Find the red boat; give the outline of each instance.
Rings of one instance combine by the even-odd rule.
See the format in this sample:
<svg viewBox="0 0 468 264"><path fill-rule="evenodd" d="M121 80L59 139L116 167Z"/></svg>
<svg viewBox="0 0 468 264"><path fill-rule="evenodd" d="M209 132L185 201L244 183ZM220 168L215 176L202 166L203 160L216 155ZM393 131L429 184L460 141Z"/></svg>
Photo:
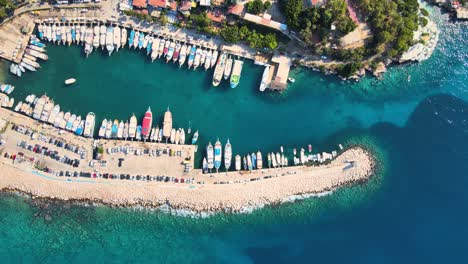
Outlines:
<svg viewBox="0 0 468 264"><path fill-rule="evenodd" d="M149 107L145 114L145 115L142 122L141 134L143 138L147 139L149 136L151 130L152 124L152 113L150 107Z"/></svg>
<svg viewBox="0 0 468 264"><path fill-rule="evenodd" d="M308 151L311 152L312 152L312 146L310 143L308 146Z"/></svg>

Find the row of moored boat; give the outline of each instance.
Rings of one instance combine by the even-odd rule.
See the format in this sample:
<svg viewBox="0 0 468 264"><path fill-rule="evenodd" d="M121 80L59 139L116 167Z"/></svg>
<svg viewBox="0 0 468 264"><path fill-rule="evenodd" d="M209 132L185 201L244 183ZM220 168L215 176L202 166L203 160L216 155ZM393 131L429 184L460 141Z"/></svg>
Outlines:
<svg viewBox="0 0 468 264"><path fill-rule="evenodd" d="M172 127L172 114L168 108L165 113L162 128L158 125L153 128L153 118L151 108L149 107L144 116L140 124L138 124L137 117L133 114L130 119L125 121L119 120L104 119L99 129L98 134L99 138L112 139L125 139L123 140L131 139L159 142L169 142L175 144L186 144L186 137L185 130L182 128L177 129ZM194 144L198 141L198 130L193 135L191 143ZM191 134L191 129L189 127L188 134Z"/></svg>
<svg viewBox="0 0 468 264"><path fill-rule="evenodd" d="M94 50L100 47L107 50L110 56L114 50L127 46L134 49L145 50L151 61L161 58L169 62L178 63L181 68L186 62L188 67L195 70L199 67L204 67L205 70L215 67L213 78L213 85L218 86L223 79L229 79L231 88L235 88L239 83L243 65L243 61L232 58L229 54L223 52L220 56L217 49L206 48L181 41L161 37L155 34L147 33L133 29L129 29L115 25L95 24L53 23L39 23L38 28L39 38L58 44L73 44L84 45L84 51L87 56Z"/></svg>
<svg viewBox="0 0 468 264"><path fill-rule="evenodd" d="M10 72L15 75L19 77L28 70L31 71L35 71L40 67L39 60L48 60L48 57L46 53L45 46L35 35L32 35L30 39L29 43L21 60L20 64L12 63L10 66Z"/></svg>
<svg viewBox="0 0 468 264"><path fill-rule="evenodd" d="M263 154L259 151L250 153L244 156L236 155L234 160L235 164L235 170L238 171L243 170L250 171L258 169L263 169L264 167L271 168L284 167L289 165L288 158L285 156L283 147L281 145L280 152L273 152L267 153L266 163L264 165ZM330 153L325 152L314 154L312 152L312 145L308 145L308 154L303 147L301 148L299 156L296 156L297 152L295 148L293 151L293 157L294 165L303 165L312 162L318 162L320 163L331 159L337 156L337 151L333 151ZM217 171L220 169L222 160L222 145L218 138L214 146L214 148L210 141L206 149L206 156L203 160L203 172L206 173L211 172L213 168ZM228 139L224 149L224 167L227 172L230 169L232 160L232 147L230 141ZM343 148L340 143L339 147L341 152Z"/></svg>
<svg viewBox="0 0 468 264"><path fill-rule="evenodd" d="M52 125L58 128L66 130L85 137L93 137L95 124L95 114L91 112L86 115L85 119L78 115L68 112L61 111L61 108L59 104L54 104L53 100L45 95L37 97L33 94L26 96L24 103L23 101L18 102L14 109L17 112L22 113L35 119Z"/></svg>

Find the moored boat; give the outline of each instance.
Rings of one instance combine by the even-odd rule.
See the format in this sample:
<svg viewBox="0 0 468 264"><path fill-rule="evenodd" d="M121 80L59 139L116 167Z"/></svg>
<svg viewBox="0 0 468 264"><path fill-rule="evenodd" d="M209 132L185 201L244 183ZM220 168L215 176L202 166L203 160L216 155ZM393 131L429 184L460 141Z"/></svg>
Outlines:
<svg viewBox="0 0 468 264"><path fill-rule="evenodd" d="M171 42L166 56L166 62L169 62L173 57L175 51L176 45L176 43L175 42Z"/></svg>
<svg viewBox="0 0 468 264"><path fill-rule="evenodd" d="M169 52L169 48L172 42L170 40L166 40L163 51L163 57L166 57L168 52Z"/></svg>
<svg viewBox="0 0 468 264"><path fill-rule="evenodd" d="M192 144L195 144L197 142L199 134L199 133L198 129L194 134L192 140Z"/></svg>
<svg viewBox="0 0 468 264"><path fill-rule="evenodd" d="M179 144L181 131L182 130L178 129L176 131L174 143L177 144Z"/></svg>
<svg viewBox="0 0 468 264"><path fill-rule="evenodd" d="M179 67L180 67L185 63L187 52L187 46L184 44L181 48L181 49L179 57Z"/></svg>
<svg viewBox="0 0 468 264"><path fill-rule="evenodd" d="M125 125L123 121L120 121L119 124L117 134L117 138L121 139L123 138L123 134Z"/></svg>
<svg viewBox="0 0 468 264"><path fill-rule="evenodd" d="M113 29L113 40L116 51L118 51L121 45L121 31L120 27L116 26Z"/></svg>
<svg viewBox="0 0 468 264"><path fill-rule="evenodd" d="M175 143L176 134L176 130L174 128L171 130L170 137L170 141L171 143Z"/></svg>
<svg viewBox="0 0 468 264"><path fill-rule="evenodd" d="M132 45L135 50L138 46L140 36L140 32L139 31L135 31L135 32Z"/></svg>
<svg viewBox="0 0 468 264"><path fill-rule="evenodd" d="M93 34L93 40L92 44L95 50L96 49L99 47L100 41L99 27L97 24L95 27L94 25Z"/></svg>
<svg viewBox="0 0 468 264"><path fill-rule="evenodd" d="M119 122L117 119L115 119L112 125L111 130L111 138L117 138L117 137Z"/></svg>
<svg viewBox="0 0 468 264"><path fill-rule="evenodd" d="M125 121L123 135L122 135L125 140L129 137L129 125L128 121Z"/></svg>
<svg viewBox="0 0 468 264"><path fill-rule="evenodd" d="M100 45L103 50L106 45L106 41L107 29L105 25L101 25L99 30L100 34Z"/></svg>
<svg viewBox="0 0 468 264"><path fill-rule="evenodd" d="M52 110L47 120L47 121L49 124L53 124L56 118L60 112L60 105L58 104L56 104Z"/></svg>
<svg viewBox="0 0 468 264"><path fill-rule="evenodd" d="M211 64L211 68L214 67L217 61L218 57L218 51L216 50L215 49L212 55Z"/></svg>
<svg viewBox="0 0 468 264"><path fill-rule="evenodd" d="M231 89L232 88L236 88L239 83L243 66L243 61L239 60L235 60L231 75L230 82Z"/></svg>
<svg viewBox="0 0 468 264"><path fill-rule="evenodd" d="M136 131L136 137L135 135L136 140L141 140L141 125L138 125Z"/></svg>
<svg viewBox="0 0 468 264"><path fill-rule="evenodd" d="M192 67L197 49L195 45L193 46L192 46L189 53L188 62L188 68L190 69Z"/></svg>
<svg viewBox="0 0 468 264"><path fill-rule="evenodd" d="M121 47L125 47L125 45L127 42L127 36L128 32L126 28L124 26L121 30Z"/></svg>
<svg viewBox="0 0 468 264"><path fill-rule="evenodd" d="M141 134L144 140L148 139L150 131L151 131L152 123L152 114L151 109L149 106L146 112L142 121L142 127Z"/></svg>
<svg viewBox="0 0 468 264"><path fill-rule="evenodd" d="M163 55L165 45L166 41L165 39L161 39L160 42L158 50L158 54L157 58L158 58Z"/></svg>
<svg viewBox="0 0 468 264"><path fill-rule="evenodd" d="M185 132L183 128L181 128L180 133L179 144L185 144Z"/></svg>
<svg viewBox="0 0 468 264"><path fill-rule="evenodd" d="M163 126L163 136L167 138L168 138L171 136L172 126L172 114L169 109L169 106L168 108L164 115Z"/></svg>
<svg viewBox="0 0 468 264"><path fill-rule="evenodd" d="M232 157L232 147L230 142L228 138L226 145L225 144L224 159L224 163L226 171L228 171L231 165Z"/></svg>
<svg viewBox="0 0 468 264"><path fill-rule="evenodd" d="M153 44L154 38L153 36L149 36L148 38L148 42L146 47L147 53L148 56L152 50L152 46Z"/></svg>
<svg viewBox="0 0 468 264"><path fill-rule="evenodd" d="M110 56L114 49L114 31L113 27L108 27L106 31L106 38L105 40L106 44L106 48L108 52L109 56Z"/></svg>
<svg viewBox="0 0 468 264"><path fill-rule="evenodd" d="M235 158L235 167L236 171L240 171L241 169L241 159L240 155L236 155Z"/></svg>
<svg viewBox="0 0 468 264"><path fill-rule="evenodd" d="M211 50L207 53L204 65L205 70L208 70L211 66L212 52Z"/></svg>
<svg viewBox="0 0 468 264"><path fill-rule="evenodd" d="M180 43L177 43L175 47L174 53L172 57L173 62L176 62L178 60L179 56L182 46Z"/></svg>
<svg viewBox="0 0 468 264"><path fill-rule="evenodd" d="M65 127L65 129L70 131L71 130L76 119L77 118L75 114L72 114L68 120L67 121Z"/></svg>
<svg viewBox="0 0 468 264"><path fill-rule="evenodd" d="M256 155L257 161L257 167L258 169L262 169L263 167L263 162L262 155L260 151L258 151Z"/></svg>
<svg viewBox="0 0 468 264"><path fill-rule="evenodd" d="M128 39L128 43L130 49L133 45L135 36L135 31L133 28L130 32L129 38Z"/></svg>
<svg viewBox="0 0 468 264"><path fill-rule="evenodd" d="M137 119L134 113L130 119L129 126L129 133L128 131L129 136L131 139L135 138L136 134L137 124Z"/></svg>
<svg viewBox="0 0 468 264"><path fill-rule="evenodd" d="M202 164L203 172L203 173L207 173L208 171L208 162L206 158L206 156L203 160L203 166Z"/></svg>
<svg viewBox="0 0 468 264"><path fill-rule="evenodd" d="M62 110L57 116L54 121L53 125L56 127L60 127L60 125L63 121L64 117L64 113Z"/></svg>
<svg viewBox="0 0 468 264"><path fill-rule="evenodd" d="M194 61L193 59L193 64L194 70L196 70L200 64L201 56L203 52L202 48L198 48L196 51Z"/></svg>
<svg viewBox="0 0 468 264"><path fill-rule="evenodd" d="M94 133L95 123L95 115L93 112L89 112L85 118L84 131L83 135L86 137L93 137Z"/></svg>
<svg viewBox="0 0 468 264"><path fill-rule="evenodd" d="M218 138L215 144L214 149L214 166L216 169L218 171L221 165L222 147L221 143Z"/></svg>
<svg viewBox="0 0 468 264"><path fill-rule="evenodd" d="M105 136L107 124L107 120L105 119L103 120L98 132L98 136L101 138L103 138Z"/></svg>
<svg viewBox="0 0 468 264"><path fill-rule="evenodd" d="M113 124L112 120L108 120L106 125L105 134L106 135L104 135L106 139L110 139L112 135L112 128Z"/></svg>
<svg viewBox="0 0 468 264"><path fill-rule="evenodd" d="M247 157L247 163L248 169L250 172L253 168L252 160L250 154L248 154Z"/></svg>
<svg viewBox="0 0 468 264"><path fill-rule="evenodd" d="M213 74L213 81L212 83L215 87L219 85L221 81L223 74L225 66L226 58L226 54L224 53L222 53L218 60L216 67Z"/></svg>
<svg viewBox="0 0 468 264"><path fill-rule="evenodd" d="M229 79L229 78L231 74L233 62L233 60L229 55L229 58L227 58L226 63L226 64L223 75L225 80Z"/></svg>
<svg viewBox="0 0 468 264"><path fill-rule="evenodd" d="M214 150L212 145L210 141L207 147L207 155L208 169L210 170L214 168Z"/></svg>
<svg viewBox="0 0 468 264"><path fill-rule="evenodd" d="M78 130L79 125L81 122L81 116L77 116L77 117L74 121L72 125L71 131L74 132L76 132L77 128Z"/></svg>
<svg viewBox="0 0 468 264"><path fill-rule="evenodd" d="M264 70L261 81L259 89L261 92L265 91L265 90L267 86L267 80L269 76L270 67L271 66L267 65Z"/></svg>

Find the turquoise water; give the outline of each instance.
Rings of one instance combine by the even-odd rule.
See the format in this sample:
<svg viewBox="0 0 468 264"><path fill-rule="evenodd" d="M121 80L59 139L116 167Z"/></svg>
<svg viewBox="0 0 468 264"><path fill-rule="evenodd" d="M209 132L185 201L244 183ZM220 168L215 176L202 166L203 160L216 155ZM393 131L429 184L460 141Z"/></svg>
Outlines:
<svg viewBox="0 0 468 264"><path fill-rule="evenodd" d="M278 207L262 209L248 215L219 215L206 219L180 218L157 212L101 207L84 207L52 204L45 210L13 195L3 195L0 201L0 253L9 262L105 262L231 263L353 262L358 263L421 263L452 262L463 263L468 260L465 240L468 233L466 207L468 200L465 190L468 183L466 179L468 91L467 71L468 31L466 23L449 23L447 18L434 11L441 30L440 44L431 58L423 63L392 67L381 81L366 77L358 83L341 81L336 78L302 69L292 70L296 81L285 94L260 94L257 90L262 69L248 62L244 67L240 85L235 90L224 86L211 88L211 72L190 71L160 62L150 63L142 52L122 50L109 57L103 53L95 52L86 60L78 47L48 46L49 60L37 74L27 74L20 80L6 74L7 81L16 85L15 97L23 99L26 94L46 92L65 108L83 114L92 110L99 118L127 118L134 112L141 116L149 104L159 120L168 105L174 115L174 125L187 128L189 121L201 134L201 144L221 138L224 142L229 136L235 153L277 150L281 144L288 149L313 143L315 149L327 150L342 142L358 142L372 146L384 164L378 174L367 184L341 189L332 195ZM64 87L63 81L71 76L78 79L76 86ZM45 221L43 215L34 216L38 213L50 212L53 221Z"/></svg>

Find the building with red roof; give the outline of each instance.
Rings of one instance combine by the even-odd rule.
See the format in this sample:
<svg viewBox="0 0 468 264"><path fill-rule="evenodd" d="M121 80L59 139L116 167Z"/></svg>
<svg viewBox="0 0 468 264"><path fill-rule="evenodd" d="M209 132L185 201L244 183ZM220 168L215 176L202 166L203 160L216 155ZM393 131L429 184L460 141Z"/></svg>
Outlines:
<svg viewBox="0 0 468 264"><path fill-rule="evenodd" d="M133 0L133 5L134 7L142 9L147 7L147 0Z"/></svg>
<svg viewBox="0 0 468 264"><path fill-rule="evenodd" d="M178 4L177 3L177 2L173 0L173 2L172 0L169 4L170 9L173 11L177 11Z"/></svg>
<svg viewBox="0 0 468 264"><path fill-rule="evenodd" d="M236 4L236 5L229 6L228 9L227 14L230 14L240 16L244 13L244 9L245 9L244 5L240 4Z"/></svg>
<svg viewBox="0 0 468 264"><path fill-rule="evenodd" d="M160 8L166 8L167 4L167 1L165 0L148 0L148 4L153 7Z"/></svg>

